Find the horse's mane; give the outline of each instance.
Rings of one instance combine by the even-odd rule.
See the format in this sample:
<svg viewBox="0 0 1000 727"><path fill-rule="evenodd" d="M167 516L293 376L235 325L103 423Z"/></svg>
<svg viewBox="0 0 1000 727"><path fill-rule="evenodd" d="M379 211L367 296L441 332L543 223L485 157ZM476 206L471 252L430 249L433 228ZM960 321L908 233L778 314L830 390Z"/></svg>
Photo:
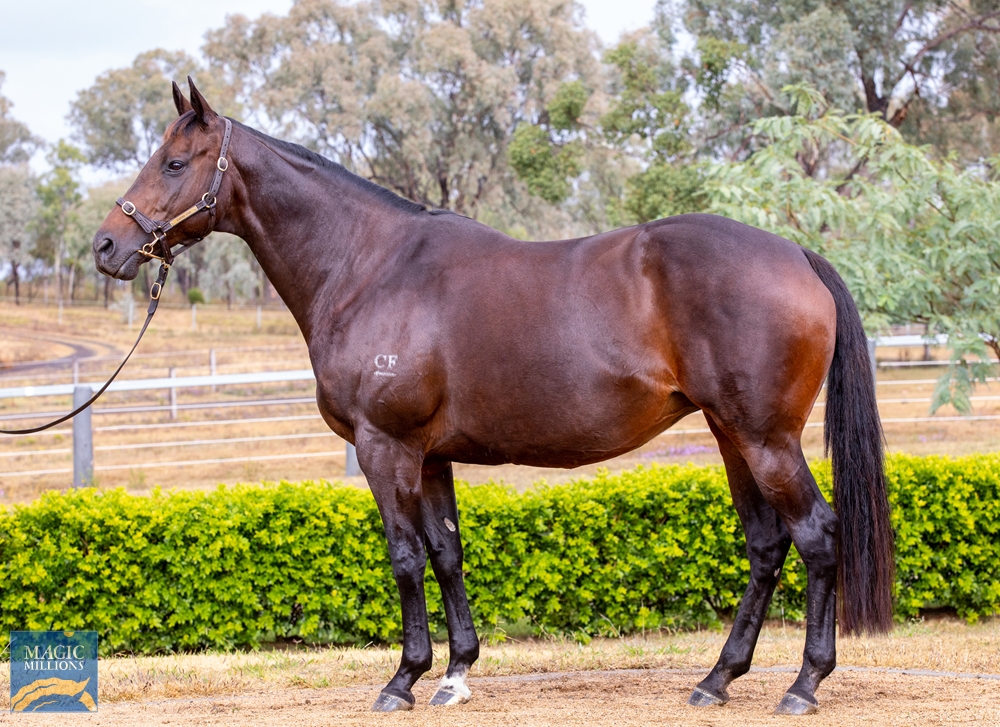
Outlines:
<svg viewBox="0 0 1000 727"><path fill-rule="evenodd" d="M268 145L282 152L290 154L331 172L339 178L347 181L381 201L397 209L413 213L428 211L425 206L406 199L385 188L350 171L340 164L297 144L277 139L237 121L233 120L234 125L246 131Z"/></svg>

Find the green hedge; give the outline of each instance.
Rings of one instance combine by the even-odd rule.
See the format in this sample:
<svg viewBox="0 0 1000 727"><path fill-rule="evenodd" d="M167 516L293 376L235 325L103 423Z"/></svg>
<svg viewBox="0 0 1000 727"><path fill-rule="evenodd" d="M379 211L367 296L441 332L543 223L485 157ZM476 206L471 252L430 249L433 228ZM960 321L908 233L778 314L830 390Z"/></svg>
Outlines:
<svg viewBox="0 0 1000 727"><path fill-rule="evenodd" d="M397 639L399 632L399 606L378 513L369 492L339 485L308 483L222 488L210 493L172 492L137 498L120 490L49 493L34 503L0 512L0 632L21 629L96 629L102 634L103 651L150 651L255 645L279 637L338 642ZM730 501L724 473L716 467L654 466L519 494L499 485L459 486L469 596L481 631L523 620L542 632L612 633L710 623L737 606L748 576L742 531ZM949 607L970 620L1000 611L1000 455L961 458L892 456L888 461L897 541L897 614L904 619L928 608ZM805 574L793 549L773 605L774 613L795 619L803 616ZM441 599L428 569L428 600L433 629L445 626ZM814 468L822 489L829 494L829 467L820 462Z"/></svg>

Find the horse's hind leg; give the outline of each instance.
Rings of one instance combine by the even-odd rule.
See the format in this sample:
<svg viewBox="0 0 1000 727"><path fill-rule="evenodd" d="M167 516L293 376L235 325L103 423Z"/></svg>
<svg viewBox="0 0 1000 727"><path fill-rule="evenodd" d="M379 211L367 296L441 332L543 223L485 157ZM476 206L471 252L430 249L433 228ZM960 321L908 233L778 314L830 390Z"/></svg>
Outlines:
<svg viewBox="0 0 1000 727"><path fill-rule="evenodd" d="M791 542L788 531L775 511L764 499L745 460L726 435L720 432L709 417L710 425L718 441L725 464L733 500L746 534L747 552L751 567L750 580L741 602L733 627L717 663L708 676L697 685L688 703L695 706L723 705L729 700L727 688L732 681L749 670L757 640Z"/></svg>
<svg viewBox="0 0 1000 727"><path fill-rule="evenodd" d="M792 435L771 431L759 444L751 445L740 444L740 449L764 498L778 513L786 526L807 570L807 629L802 669L776 710L780 714L807 714L815 711L817 707L815 692L822 680L834 670L836 663L836 548L837 518L819 490L801 451L798 434Z"/></svg>
<svg viewBox="0 0 1000 727"><path fill-rule="evenodd" d="M441 589L447 620L449 636L449 667L437 691L430 701L430 705L450 705L463 703L471 699L471 692L465 682L470 667L478 658L479 646L464 585L463 572L463 551L461 542L451 463L439 463L425 462L422 475L422 502L424 535L432 567Z"/></svg>

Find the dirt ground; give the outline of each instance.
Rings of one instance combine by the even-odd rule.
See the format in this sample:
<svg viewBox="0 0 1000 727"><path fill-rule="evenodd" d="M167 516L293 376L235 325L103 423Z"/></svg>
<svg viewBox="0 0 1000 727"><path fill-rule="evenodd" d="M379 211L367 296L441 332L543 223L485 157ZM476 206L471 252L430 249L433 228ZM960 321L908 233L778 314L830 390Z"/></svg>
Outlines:
<svg viewBox="0 0 1000 727"><path fill-rule="evenodd" d="M514 725L690 725L720 727L801 723L814 727L872 727L909 727L919 725L999 725L1000 717L1000 681L850 672L836 672L823 684L820 713L806 717L775 717L772 712L792 677L784 673L752 672L731 687L732 702L722 708L694 709L684 703L702 672L623 671L540 675L536 677L503 677L476 679L472 702L458 707L432 708L426 706L435 686L427 681L414 689L419 703L412 712L377 716L368 711L379 690L377 686L337 688L268 690L236 697L179 699L102 705L96 715L0 715L0 724L125 726L164 725L229 725L327 727L338 725L473 725L507 727Z"/></svg>
<svg viewBox="0 0 1000 727"><path fill-rule="evenodd" d="M971 626L952 618L901 625L888 637L841 639L838 646L840 668L820 687L820 714L801 718L774 717L771 713L797 672L805 632L799 626L770 623L762 633L753 670L730 687L731 701L726 707L697 710L686 706L687 695L715 660L727 634L721 632L637 635L618 639L597 639L585 645L570 640L550 639L487 645L468 680L474 696L468 705L434 710L426 706L447 663L447 646L436 644L434 669L413 688L418 704L411 713L375 716L368 708L398 663L399 648L287 648L238 653L102 659L100 666L100 710L97 715L0 715L0 725L99 725L109 727L172 725L469 725L682 725L726 727L786 723L791 718L812 726L877 727L931 725L1000 725L1000 618ZM6 669L1 669L0 691L7 692Z"/></svg>

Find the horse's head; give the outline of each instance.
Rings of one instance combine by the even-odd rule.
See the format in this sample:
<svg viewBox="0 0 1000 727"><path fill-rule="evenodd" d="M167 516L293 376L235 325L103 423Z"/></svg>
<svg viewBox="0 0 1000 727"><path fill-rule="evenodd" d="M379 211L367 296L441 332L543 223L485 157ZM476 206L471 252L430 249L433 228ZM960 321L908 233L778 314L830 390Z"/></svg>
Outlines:
<svg viewBox="0 0 1000 727"><path fill-rule="evenodd" d="M117 279L130 280L135 278L141 265L152 257L172 259L170 247L200 239L213 230L216 219L215 205L228 161L224 157L231 123L214 112L189 77L190 102L184 97L176 83L173 84L173 97L179 116L166 130L162 144L147 162L126 194L108 216L94 237L93 250L98 270ZM225 199L224 184L220 192Z"/></svg>

